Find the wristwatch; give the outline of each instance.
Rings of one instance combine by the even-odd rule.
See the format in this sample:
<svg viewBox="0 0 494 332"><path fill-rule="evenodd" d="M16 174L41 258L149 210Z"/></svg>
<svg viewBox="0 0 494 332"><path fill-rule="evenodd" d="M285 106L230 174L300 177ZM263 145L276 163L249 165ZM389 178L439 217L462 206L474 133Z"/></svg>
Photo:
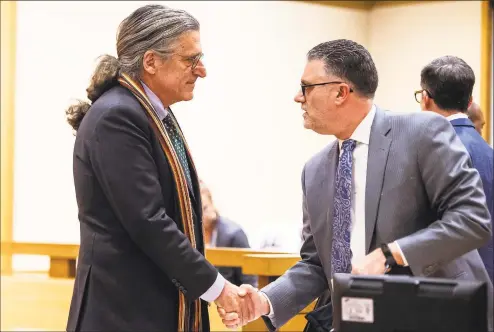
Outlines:
<svg viewBox="0 0 494 332"><path fill-rule="evenodd" d="M393 267L398 266L398 265L391 252L391 251L386 243L382 243L384 244L381 244L381 249L386 259L385 264L385 273L388 273Z"/></svg>

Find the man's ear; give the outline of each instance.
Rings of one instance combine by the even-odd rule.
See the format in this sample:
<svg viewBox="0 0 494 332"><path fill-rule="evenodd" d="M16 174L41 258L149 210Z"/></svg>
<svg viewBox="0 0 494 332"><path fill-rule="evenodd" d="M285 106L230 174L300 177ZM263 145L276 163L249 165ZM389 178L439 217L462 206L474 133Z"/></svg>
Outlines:
<svg viewBox="0 0 494 332"><path fill-rule="evenodd" d="M471 96L470 96L467 109L469 109L471 106L473 101L473 97Z"/></svg>
<svg viewBox="0 0 494 332"><path fill-rule="evenodd" d="M430 97L428 92L424 91L423 94L422 98L423 98L425 109L430 111L432 109L431 107L434 102L432 98Z"/></svg>
<svg viewBox="0 0 494 332"><path fill-rule="evenodd" d="M336 96L336 103L338 104L342 104L346 99L350 93L350 89L348 85L341 85Z"/></svg>
<svg viewBox="0 0 494 332"><path fill-rule="evenodd" d="M157 70L156 65L156 59L157 61L156 55L153 51L149 50L147 51L146 51L143 57L143 69L149 74L153 75L155 74Z"/></svg>

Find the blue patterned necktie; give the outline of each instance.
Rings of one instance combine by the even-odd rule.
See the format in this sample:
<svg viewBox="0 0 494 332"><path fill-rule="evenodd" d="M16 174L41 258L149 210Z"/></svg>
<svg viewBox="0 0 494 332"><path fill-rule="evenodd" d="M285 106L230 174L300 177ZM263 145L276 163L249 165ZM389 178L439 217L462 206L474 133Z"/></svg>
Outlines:
<svg viewBox="0 0 494 332"><path fill-rule="evenodd" d="M342 142L342 152L340 157L336 175L334 201L333 214L333 233L331 259L332 273L351 273L351 264L352 254L350 246L351 214L352 202L351 203L352 193L352 153L356 146L356 141L349 139Z"/></svg>
<svg viewBox="0 0 494 332"><path fill-rule="evenodd" d="M185 150L184 142L179 134L170 114L167 114L164 119L163 122L172 142L174 148L178 156L180 162L185 174L187 181L191 186L192 183L189 166Z"/></svg>

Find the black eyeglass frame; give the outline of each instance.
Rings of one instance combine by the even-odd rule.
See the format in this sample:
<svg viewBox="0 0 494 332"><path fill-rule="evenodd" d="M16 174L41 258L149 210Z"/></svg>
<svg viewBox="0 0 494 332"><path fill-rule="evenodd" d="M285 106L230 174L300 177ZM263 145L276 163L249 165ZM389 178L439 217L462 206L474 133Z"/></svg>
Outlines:
<svg viewBox="0 0 494 332"><path fill-rule="evenodd" d="M300 84L302 93L305 99L306 96L305 93L306 88L310 87L319 86L330 84L341 84L345 83L346 85L346 82L340 81L329 81L331 82L326 82L310 84ZM354 92L354 91L350 86L350 92Z"/></svg>

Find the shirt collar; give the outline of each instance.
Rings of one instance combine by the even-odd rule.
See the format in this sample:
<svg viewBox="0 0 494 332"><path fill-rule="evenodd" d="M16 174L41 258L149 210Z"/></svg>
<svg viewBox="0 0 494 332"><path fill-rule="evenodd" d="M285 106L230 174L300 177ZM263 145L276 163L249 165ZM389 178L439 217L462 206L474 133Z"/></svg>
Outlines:
<svg viewBox="0 0 494 332"><path fill-rule="evenodd" d="M448 121L452 121L458 119L464 118L468 118L468 116L466 114L462 113L458 112L460 113L457 113L450 115L446 117Z"/></svg>
<svg viewBox="0 0 494 332"><path fill-rule="evenodd" d="M141 81L141 83L147 96L150 100L151 103L158 115L160 119L161 120L162 120L166 117L168 113L163 104L160 100L156 95L156 94L149 89L145 83Z"/></svg>
<svg viewBox="0 0 494 332"><path fill-rule="evenodd" d="M353 133L350 138L354 140L358 143L369 144L371 129L373 121L375 116L376 111L376 107L374 104L371 109L364 119L362 120ZM343 140L339 140L339 145L341 151Z"/></svg>

